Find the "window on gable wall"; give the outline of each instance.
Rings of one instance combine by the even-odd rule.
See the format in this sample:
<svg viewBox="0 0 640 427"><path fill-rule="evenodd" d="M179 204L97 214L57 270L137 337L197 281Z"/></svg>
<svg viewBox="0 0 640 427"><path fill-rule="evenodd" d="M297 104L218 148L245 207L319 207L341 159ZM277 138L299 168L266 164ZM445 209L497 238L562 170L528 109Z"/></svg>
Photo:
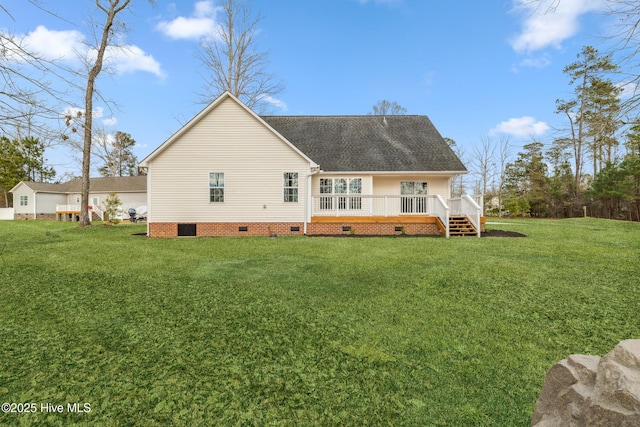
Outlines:
<svg viewBox="0 0 640 427"><path fill-rule="evenodd" d="M210 201L214 203L220 203L224 202L224 173L218 172L211 172L209 175Z"/></svg>
<svg viewBox="0 0 640 427"><path fill-rule="evenodd" d="M286 172L283 174L284 202L298 202L298 172Z"/></svg>
<svg viewBox="0 0 640 427"><path fill-rule="evenodd" d="M20 198L20 206L28 206L28 196L24 195L21 195Z"/></svg>

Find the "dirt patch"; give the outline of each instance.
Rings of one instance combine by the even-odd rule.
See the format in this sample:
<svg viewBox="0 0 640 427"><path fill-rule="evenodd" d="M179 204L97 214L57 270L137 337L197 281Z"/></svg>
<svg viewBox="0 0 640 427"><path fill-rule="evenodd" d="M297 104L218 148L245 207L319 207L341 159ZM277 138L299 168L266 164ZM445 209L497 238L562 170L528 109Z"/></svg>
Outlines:
<svg viewBox="0 0 640 427"><path fill-rule="evenodd" d="M526 237L526 235L524 234L512 231L498 230L488 230L482 233L481 232L481 237Z"/></svg>

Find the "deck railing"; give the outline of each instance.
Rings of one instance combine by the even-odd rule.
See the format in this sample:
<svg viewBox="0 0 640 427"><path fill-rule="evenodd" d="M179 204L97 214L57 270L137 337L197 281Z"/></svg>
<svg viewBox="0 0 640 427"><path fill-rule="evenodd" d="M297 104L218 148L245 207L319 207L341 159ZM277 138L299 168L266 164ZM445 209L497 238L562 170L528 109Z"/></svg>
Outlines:
<svg viewBox="0 0 640 427"><path fill-rule="evenodd" d="M397 195L346 195L312 195L312 216L359 216L366 217L379 216L386 217L393 216L414 215L437 216L448 231L449 208L443 198L437 195L417 195L413 196Z"/></svg>
<svg viewBox="0 0 640 427"><path fill-rule="evenodd" d="M482 195L476 195L472 196L467 195L457 198L452 198L448 200L451 214L466 216L471 222L478 232L478 237L480 237L482 209Z"/></svg>
<svg viewBox="0 0 640 427"><path fill-rule="evenodd" d="M56 213L73 213L81 211L81 204L56 204ZM102 220L104 220L104 213L99 206L89 206L89 212L94 212Z"/></svg>
<svg viewBox="0 0 640 427"><path fill-rule="evenodd" d="M81 208L82 207L78 204L67 204L65 205L61 204L57 204L56 207L56 212L80 212Z"/></svg>

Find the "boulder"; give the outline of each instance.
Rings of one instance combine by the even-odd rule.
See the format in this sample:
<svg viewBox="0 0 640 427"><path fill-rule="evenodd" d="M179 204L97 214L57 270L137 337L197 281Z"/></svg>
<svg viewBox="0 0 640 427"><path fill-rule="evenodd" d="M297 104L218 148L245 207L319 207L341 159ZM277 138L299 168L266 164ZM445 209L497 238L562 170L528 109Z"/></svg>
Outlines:
<svg viewBox="0 0 640 427"><path fill-rule="evenodd" d="M571 427L592 426L640 426L640 340L626 340L621 342L611 351L603 357L587 355L571 355L550 368L546 376L532 416L531 427L567 426Z"/></svg>

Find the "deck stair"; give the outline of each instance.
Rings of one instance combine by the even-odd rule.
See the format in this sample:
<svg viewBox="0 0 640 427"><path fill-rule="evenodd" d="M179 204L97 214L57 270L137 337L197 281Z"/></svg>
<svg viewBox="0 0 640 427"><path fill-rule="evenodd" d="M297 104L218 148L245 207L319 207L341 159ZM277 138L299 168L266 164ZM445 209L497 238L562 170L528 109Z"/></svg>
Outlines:
<svg viewBox="0 0 640 427"><path fill-rule="evenodd" d="M450 236L472 236L476 237L478 235L476 229L469 219L465 216L459 215L451 215L449 218L449 232Z"/></svg>

